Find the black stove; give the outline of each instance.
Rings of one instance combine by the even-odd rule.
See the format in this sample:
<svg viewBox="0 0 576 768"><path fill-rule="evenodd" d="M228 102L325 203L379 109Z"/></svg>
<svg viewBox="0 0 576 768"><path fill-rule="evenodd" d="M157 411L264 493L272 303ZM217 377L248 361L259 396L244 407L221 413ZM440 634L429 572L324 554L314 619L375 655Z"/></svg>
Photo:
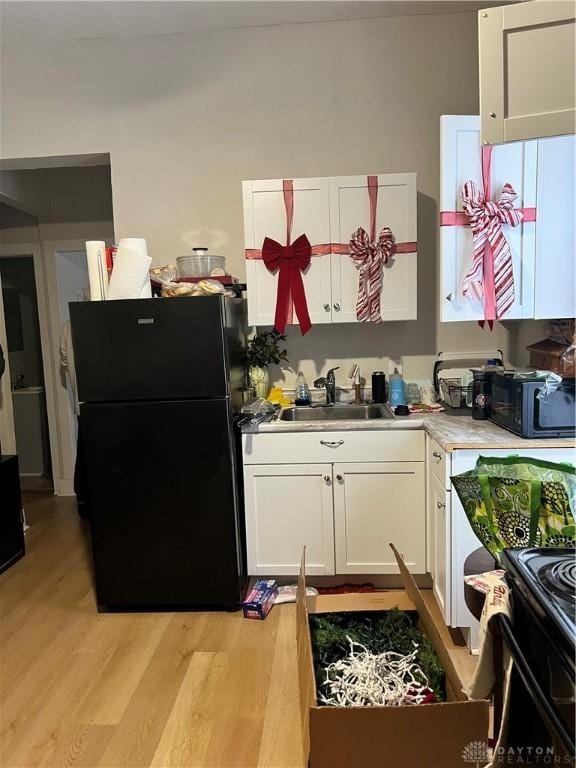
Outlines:
<svg viewBox="0 0 576 768"><path fill-rule="evenodd" d="M527 598L531 599L541 615L547 617L557 631L569 645L573 657L576 640L576 550L563 548L527 549L510 548L504 551L503 565L509 569L511 577Z"/></svg>
<svg viewBox="0 0 576 768"><path fill-rule="evenodd" d="M507 580L511 587L513 599L513 623L502 620L503 635L515 661L516 693L511 696L516 705L511 708L513 729L518 738L531 739L534 747L549 746L555 750L554 754L574 757L576 623L576 550L564 548L509 548L502 553L502 566L507 569Z"/></svg>

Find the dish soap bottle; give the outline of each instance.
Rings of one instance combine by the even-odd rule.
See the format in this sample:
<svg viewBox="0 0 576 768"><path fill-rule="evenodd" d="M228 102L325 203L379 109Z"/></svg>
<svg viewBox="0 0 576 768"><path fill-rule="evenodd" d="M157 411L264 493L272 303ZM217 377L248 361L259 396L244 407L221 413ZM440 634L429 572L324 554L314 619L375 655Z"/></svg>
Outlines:
<svg viewBox="0 0 576 768"><path fill-rule="evenodd" d="M295 406L309 406L311 401L310 391L305 378L302 372L299 372L297 378L295 388Z"/></svg>
<svg viewBox="0 0 576 768"><path fill-rule="evenodd" d="M395 366L394 373L389 378L389 402L390 406L395 407L399 405L406 405L405 384L401 374L399 374L398 370Z"/></svg>

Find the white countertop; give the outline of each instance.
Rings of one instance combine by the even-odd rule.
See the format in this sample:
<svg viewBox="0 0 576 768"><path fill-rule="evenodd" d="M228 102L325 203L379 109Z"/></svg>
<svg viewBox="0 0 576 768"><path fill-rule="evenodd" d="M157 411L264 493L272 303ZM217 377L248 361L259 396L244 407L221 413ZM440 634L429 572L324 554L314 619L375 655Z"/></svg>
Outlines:
<svg viewBox="0 0 576 768"><path fill-rule="evenodd" d="M497 449L563 447L572 448L576 447L576 440L555 438L541 439L523 439L486 420L473 420L470 415L456 416L440 413L436 414L421 414L391 419L377 419L364 421L348 420L339 420L304 422L273 421L254 426L248 425L243 428L243 433L272 433L357 431L423 429L448 452L458 449Z"/></svg>

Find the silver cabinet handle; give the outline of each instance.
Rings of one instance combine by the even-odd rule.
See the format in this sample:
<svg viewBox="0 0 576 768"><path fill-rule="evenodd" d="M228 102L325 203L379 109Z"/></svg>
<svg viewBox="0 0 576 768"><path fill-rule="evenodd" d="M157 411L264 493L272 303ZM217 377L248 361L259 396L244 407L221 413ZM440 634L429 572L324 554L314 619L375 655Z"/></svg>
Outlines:
<svg viewBox="0 0 576 768"><path fill-rule="evenodd" d="M320 440L320 444L330 448L338 447L343 444L345 444L343 440L334 441L330 441Z"/></svg>
<svg viewBox="0 0 576 768"><path fill-rule="evenodd" d="M336 477L339 482L343 482L344 479L342 475L338 474L337 473Z"/></svg>
<svg viewBox="0 0 576 768"><path fill-rule="evenodd" d="M342 306L338 303L333 304L335 311L340 311L341 307Z"/></svg>
<svg viewBox="0 0 576 768"><path fill-rule="evenodd" d="M324 305L324 310L327 312L331 311L330 310L330 304L326 303Z"/></svg>
<svg viewBox="0 0 576 768"><path fill-rule="evenodd" d="M331 483L331 479L329 475L325 475L324 478L325 482L329 485Z"/></svg>
<svg viewBox="0 0 576 768"><path fill-rule="evenodd" d="M436 458L440 460L442 459L442 455L439 452L433 451L433 453L432 455Z"/></svg>
<svg viewBox="0 0 576 768"><path fill-rule="evenodd" d="M446 300L450 302L453 298L453 293L451 292L446 296Z"/></svg>
<svg viewBox="0 0 576 768"><path fill-rule="evenodd" d="M446 507L446 504L441 502L437 502L437 507L438 509L442 509Z"/></svg>

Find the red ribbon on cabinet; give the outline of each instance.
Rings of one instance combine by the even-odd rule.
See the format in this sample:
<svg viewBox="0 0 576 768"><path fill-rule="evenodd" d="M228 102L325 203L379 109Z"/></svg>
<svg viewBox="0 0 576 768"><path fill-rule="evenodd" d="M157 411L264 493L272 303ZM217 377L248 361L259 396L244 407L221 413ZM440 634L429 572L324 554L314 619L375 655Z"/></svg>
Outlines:
<svg viewBox="0 0 576 768"><path fill-rule="evenodd" d="M363 227L359 227L353 234L349 243L350 255L355 266L359 271L359 284L356 308L356 316L359 321L370 321L378 325L383 322L380 309L380 298L383 277L382 270L389 261L395 248L395 238L390 228L384 226L376 241L376 219L378 188L378 176L367 176L370 208L370 236Z"/></svg>
<svg viewBox="0 0 576 768"><path fill-rule="evenodd" d="M278 272L278 281L274 328L280 333L284 333L291 314L292 304L299 322L302 335L306 334L312 326L308 310L305 291L302 276L302 272L309 266L311 258L311 245L306 235L302 234L291 245L291 235L293 216L294 197L292 180L283 180L283 192L287 226L286 233L286 245L282 245L269 237L265 237L262 248L262 258L269 272Z"/></svg>
<svg viewBox="0 0 576 768"><path fill-rule="evenodd" d="M510 246L502 230L502 225L516 226L523 222L536 222L536 208L514 208L514 201L518 196L511 184L505 183L498 199L491 201L490 196L491 192L492 146L483 146L481 150L482 190L471 180L467 181L462 188L463 212L456 211L440 212L440 226L470 226L473 234L473 263L462 283L462 294L470 299L483 300L484 320L478 321L482 328L486 320L491 330L495 320L500 320L514 303L514 281L512 256Z"/></svg>

